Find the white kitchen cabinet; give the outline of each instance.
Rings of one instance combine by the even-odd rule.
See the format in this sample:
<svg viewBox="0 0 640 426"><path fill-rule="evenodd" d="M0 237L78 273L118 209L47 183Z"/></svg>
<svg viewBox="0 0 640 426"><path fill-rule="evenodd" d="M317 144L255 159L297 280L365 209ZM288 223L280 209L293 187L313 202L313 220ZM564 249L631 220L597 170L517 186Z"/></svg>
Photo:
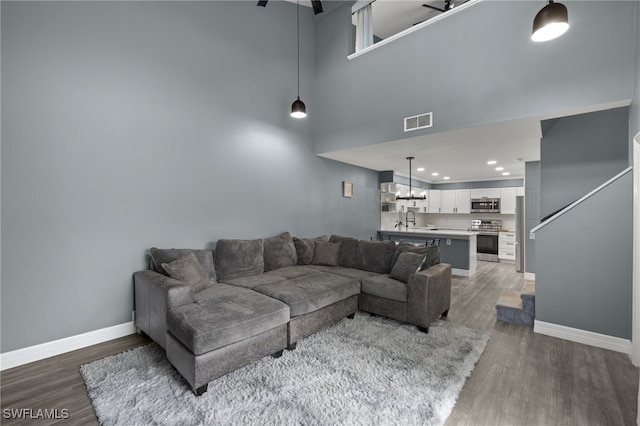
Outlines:
<svg viewBox="0 0 640 426"><path fill-rule="evenodd" d="M470 199L487 198L500 198L501 196L500 192L500 188L475 188L470 190Z"/></svg>
<svg viewBox="0 0 640 426"><path fill-rule="evenodd" d="M460 189L456 190L441 190L441 213L457 213L461 214L466 213L470 213L470 189Z"/></svg>
<svg viewBox="0 0 640 426"><path fill-rule="evenodd" d="M500 188L500 214L515 214L516 202L517 188L513 187L508 187L504 188Z"/></svg>
<svg viewBox="0 0 640 426"><path fill-rule="evenodd" d="M517 187L516 190L517 191L516 195L519 196L524 196L525 194L524 187Z"/></svg>
<svg viewBox="0 0 640 426"><path fill-rule="evenodd" d="M499 232L498 241L498 257L500 261L515 261L516 243L515 232Z"/></svg>
<svg viewBox="0 0 640 426"><path fill-rule="evenodd" d="M428 190L428 213L441 213L441 190Z"/></svg>

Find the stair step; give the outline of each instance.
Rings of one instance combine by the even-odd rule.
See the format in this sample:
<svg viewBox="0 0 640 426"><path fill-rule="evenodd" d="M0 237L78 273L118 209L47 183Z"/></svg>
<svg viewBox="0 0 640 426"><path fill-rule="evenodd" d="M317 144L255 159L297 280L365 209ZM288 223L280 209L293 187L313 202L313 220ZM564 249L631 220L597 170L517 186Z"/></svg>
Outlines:
<svg viewBox="0 0 640 426"><path fill-rule="evenodd" d="M535 297L535 282L533 281L526 281L522 289L522 293L528 295L534 295Z"/></svg>
<svg viewBox="0 0 640 426"><path fill-rule="evenodd" d="M520 292L516 290L509 290L505 291L498 301L497 306L501 306L519 309L522 309L522 300L520 296Z"/></svg>

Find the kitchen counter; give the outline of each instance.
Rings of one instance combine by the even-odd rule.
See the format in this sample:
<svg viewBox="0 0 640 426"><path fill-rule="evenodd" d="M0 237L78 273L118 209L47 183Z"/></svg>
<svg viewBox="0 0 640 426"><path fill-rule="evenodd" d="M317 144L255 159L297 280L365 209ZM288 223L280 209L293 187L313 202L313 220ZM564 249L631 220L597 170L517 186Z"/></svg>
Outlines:
<svg viewBox="0 0 640 426"><path fill-rule="evenodd" d="M463 237L469 237L472 235L477 235L477 231L470 231L460 228L423 228L418 227L407 230L379 230L378 232L384 233L386 235L390 235L392 234L401 236L405 235L432 236L436 237L440 236Z"/></svg>
<svg viewBox="0 0 640 426"><path fill-rule="evenodd" d="M449 228L425 228L417 227L412 228L408 231L388 230L379 230L378 233L381 238L396 241L404 241L416 244L425 244L430 240L440 238L441 262L452 264L452 274L469 277L475 273L477 264L477 249L476 244L477 236L477 232L463 229Z"/></svg>

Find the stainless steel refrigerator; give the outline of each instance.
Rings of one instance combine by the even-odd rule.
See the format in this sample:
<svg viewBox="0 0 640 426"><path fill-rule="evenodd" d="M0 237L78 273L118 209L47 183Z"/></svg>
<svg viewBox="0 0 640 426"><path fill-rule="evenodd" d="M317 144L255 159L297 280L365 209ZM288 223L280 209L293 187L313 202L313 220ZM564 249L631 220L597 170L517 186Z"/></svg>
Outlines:
<svg viewBox="0 0 640 426"><path fill-rule="evenodd" d="M516 223L515 227L516 232L515 255L515 268L517 272L524 272L524 253L525 231L524 199L524 196L516 196Z"/></svg>

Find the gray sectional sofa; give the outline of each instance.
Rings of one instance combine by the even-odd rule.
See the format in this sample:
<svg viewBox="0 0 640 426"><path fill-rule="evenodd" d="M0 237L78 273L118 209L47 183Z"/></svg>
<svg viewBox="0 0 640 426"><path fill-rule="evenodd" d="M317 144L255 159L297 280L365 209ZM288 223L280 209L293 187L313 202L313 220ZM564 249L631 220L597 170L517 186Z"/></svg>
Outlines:
<svg viewBox="0 0 640 426"><path fill-rule="evenodd" d="M151 248L150 253L150 269L134 273L136 317L136 326L166 350L168 359L187 381L197 395L206 391L209 382L267 355L280 356L284 349L294 350L299 340L345 317L352 317L359 310L413 324L426 333L432 320L448 314L451 292L451 265L440 263L438 247L417 246L386 241L369 241L334 235L330 238L298 239L286 232L272 238L251 240L218 240L215 250Z"/></svg>

